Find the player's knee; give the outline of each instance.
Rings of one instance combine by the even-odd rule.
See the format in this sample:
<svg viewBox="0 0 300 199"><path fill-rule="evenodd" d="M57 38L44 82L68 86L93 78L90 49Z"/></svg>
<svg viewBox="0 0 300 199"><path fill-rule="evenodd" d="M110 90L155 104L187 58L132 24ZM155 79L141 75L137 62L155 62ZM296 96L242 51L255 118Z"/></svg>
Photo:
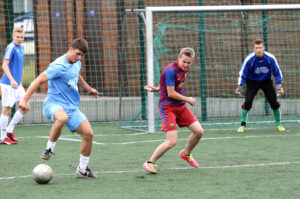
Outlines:
<svg viewBox="0 0 300 199"><path fill-rule="evenodd" d="M242 105L242 109L249 111L252 107L252 103L246 102Z"/></svg>
<svg viewBox="0 0 300 199"><path fill-rule="evenodd" d="M202 127L198 129L193 133L195 133L197 137L201 138L202 137L204 133L204 129Z"/></svg>
<svg viewBox="0 0 300 199"><path fill-rule="evenodd" d="M68 116L66 114L63 114L59 115L55 115L55 122L62 124L62 125L66 124L67 120L68 122Z"/></svg>
<svg viewBox="0 0 300 199"><path fill-rule="evenodd" d="M275 104L270 104L270 105L272 109L273 110L277 110L280 106L280 104L278 103L273 103Z"/></svg>
<svg viewBox="0 0 300 199"><path fill-rule="evenodd" d="M83 135L85 139L93 139L94 133L92 129L87 129L84 133L84 135Z"/></svg>
<svg viewBox="0 0 300 199"><path fill-rule="evenodd" d="M177 139L175 140L167 140L166 144L168 148L170 148L174 147L177 143Z"/></svg>

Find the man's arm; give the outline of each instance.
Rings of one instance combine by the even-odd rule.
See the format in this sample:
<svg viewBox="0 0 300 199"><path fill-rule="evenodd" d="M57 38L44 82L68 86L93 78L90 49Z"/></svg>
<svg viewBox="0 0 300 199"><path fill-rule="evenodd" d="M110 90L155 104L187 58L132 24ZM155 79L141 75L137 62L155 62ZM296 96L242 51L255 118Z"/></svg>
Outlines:
<svg viewBox="0 0 300 199"><path fill-rule="evenodd" d="M12 88L17 88L18 86L17 82L15 81L11 74L9 67L10 60L4 60L2 66L4 72L10 81L11 83Z"/></svg>
<svg viewBox="0 0 300 199"><path fill-rule="evenodd" d="M19 104L19 108L22 110L29 110L29 106L28 102L31 97L33 94L41 84L48 81L48 80L47 76L43 73L42 73L31 83L27 90L25 95L22 100L21 100Z"/></svg>
<svg viewBox="0 0 300 199"><path fill-rule="evenodd" d="M173 99L174 99L187 102L191 105L194 106L194 105L196 101L193 97L188 97L184 96L179 93L175 91L175 87L173 86L167 86L167 90L168 96L169 97Z"/></svg>
<svg viewBox="0 0 300 199"><path fill-rule="evenodd" d="M79 73L78 80L78 84L82 87L87 91L88 91L89 94L94 96L98 96L98 94L99 94L97 90L93 88L89 85L87 83Z"/></svg>
<svg viewBox="0 0 300 199"><path fill-rule="evenodd" d="M160 86L156 87L148 85L147 85L143 87L145 88L144 89L150 92L158 92L160 90Z"/></svg>

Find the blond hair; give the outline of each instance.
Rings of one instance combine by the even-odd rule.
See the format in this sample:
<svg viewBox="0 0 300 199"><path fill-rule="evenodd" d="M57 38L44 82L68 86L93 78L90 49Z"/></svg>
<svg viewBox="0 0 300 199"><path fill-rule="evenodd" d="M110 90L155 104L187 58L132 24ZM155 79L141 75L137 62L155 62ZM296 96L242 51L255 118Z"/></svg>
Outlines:
<svg viewBox="0 0 300 199"><path fill-rule="evenodd" d="M193 58L195 57L195 53L193 48L185 47L186 48L182 48L179 55L181 57L183 55Z"/></svg>
<svg viewBox="0 0 300 199"><path fill-rule="evenodd" d="M13 29L13 35L15 33L19 33L24 34L24 29L20 27L17 27Z"/></svg>

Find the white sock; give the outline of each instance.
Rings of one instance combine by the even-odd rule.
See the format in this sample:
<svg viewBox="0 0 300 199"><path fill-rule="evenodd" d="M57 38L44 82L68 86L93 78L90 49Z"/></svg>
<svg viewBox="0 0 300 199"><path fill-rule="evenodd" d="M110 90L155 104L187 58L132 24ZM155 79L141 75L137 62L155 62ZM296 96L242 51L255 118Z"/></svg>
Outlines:
<svg viewBox="0 0 300 199"><path fill-rule="evenodd" d="M47 148L45 149L49 149L50 147L52 154L54 151L54 147L55 149L56 142L51 142L49 139L47 143Z"/></svg>
<svg viewBox="0 0 300 199"><path fill-rule="evenodd" d="M79 165L80 169L86 169L86 168L88 165L89 161L89 157L81 155L80 156L80 164Z"/></svg>
<svg viewBox="0 0 300 199"><path fill-rule="evenodd" d="M1 140L4 140L7 136L7 130L6 132L8 122L9 116L5 116L1 114L0 120L1 132Z"/></svg>
<svg viewBox="0 0 300 199"><path fill-rule="evenodd" d="M7 131L8 133L12 133L15 127L20 121L24 116L19 110L14 114L14 115L11 121L10 122L9 126L7 127Z"/></svg>

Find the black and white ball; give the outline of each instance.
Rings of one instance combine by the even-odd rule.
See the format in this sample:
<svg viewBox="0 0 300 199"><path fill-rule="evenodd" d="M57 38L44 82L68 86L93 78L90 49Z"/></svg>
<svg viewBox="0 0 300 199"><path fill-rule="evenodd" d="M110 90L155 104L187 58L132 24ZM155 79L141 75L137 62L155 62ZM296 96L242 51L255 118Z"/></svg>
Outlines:
<svg viewBox="0 0 300 199"><path fill-rule="evenodd" d="M53 177L53 173L52 169L49 165L45 164L39 164L33 169L32 174L34 181L38 183L39 184L46 184L51 181L52 177Z"/></svg>

